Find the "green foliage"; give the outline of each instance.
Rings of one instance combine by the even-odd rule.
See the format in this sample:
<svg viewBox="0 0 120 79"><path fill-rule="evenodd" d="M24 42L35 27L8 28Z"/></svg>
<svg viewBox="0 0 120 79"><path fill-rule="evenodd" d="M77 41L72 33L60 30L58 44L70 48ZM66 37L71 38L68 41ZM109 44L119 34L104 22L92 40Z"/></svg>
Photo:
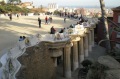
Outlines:
<svg viewBox="0 0 120 79"><path fill-rule="evenodd" d="M3 0L1 3L0 1L0 5L5 5L6 4Z"/></svg>
<svg viewBox="0 0 120 79"><path fill-rule="evenodd" d="M30 10L26 8L21 8L15 5L5 4L7 5L0 5L0 13L12 13L10 12L15 13L26 13L30 12Z"/></svg>
<svg viewBox="0 0 120 79"><path fill-rule="evenodd" d="M57 10L55 10L54 13L56 15L60 14L61 13Z"/></svg>
<svg viewBox="0 0 120 79"><path fill-rule="evenodd" d="M109 68L97 62L96 62L91 66L90 71L91 69L91 74L89 75L89 79L104 79L106 74L105 73L104 71L109 69Z"/></svg>
<svg viewBox="0 0 120 79"><path fill-rule="evenodd" d="M92 65L92 62L89 60L85 60L81 63L84 67L88 67Z"/></svg>

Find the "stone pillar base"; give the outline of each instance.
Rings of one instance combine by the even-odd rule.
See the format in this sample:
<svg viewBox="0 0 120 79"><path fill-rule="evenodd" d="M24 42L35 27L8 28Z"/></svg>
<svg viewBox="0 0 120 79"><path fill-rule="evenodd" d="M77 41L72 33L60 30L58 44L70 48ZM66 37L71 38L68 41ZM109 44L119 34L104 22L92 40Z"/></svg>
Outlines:
<svg viewBox="0 0 120 79"><path fill-rule="evenodd" d="M80 55L80 64L83 60L84 62L84 55Z"/></svg>
<svg viewBox="0 0 120 79"><path fill-rule="evenodd" d="M92 50L92 45L89 45L89 52L93 51Z"/></svg>
<svg viewBox="0 0 120 79"><path fill-rule="evenodd" d="M85 57L88 57L88 49L86 49L85 52Z"/></svg>
<svg viewBox="0 0 120 79"><path fill-rule="evenodd" d="M57 58L56 57L54 58L53 59L55 67L57 67Z"/></svg>
<svg viewBox="0 0 120 79"><path fill-rule="evenodd" d="M95 46L93 41L92 43L92 47L94 47Z"/></svg>
<svg viewBox="0 0 120 79"><path fill-rule="evenodd" d="M73 62L73 70L76 70L79 66L78 62Z"/></svg>
<svg viewBox="0 0 120 79"><path fill-rule="evenodd" d="M65 74L65 78L71 78L71 71L67 71L66 69Z"/></svg>

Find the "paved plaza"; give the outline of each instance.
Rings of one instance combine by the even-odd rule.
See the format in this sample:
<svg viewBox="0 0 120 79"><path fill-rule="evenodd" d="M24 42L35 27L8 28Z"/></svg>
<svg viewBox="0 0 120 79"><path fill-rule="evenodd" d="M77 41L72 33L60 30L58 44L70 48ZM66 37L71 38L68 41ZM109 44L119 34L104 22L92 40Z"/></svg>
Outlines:
<svg viewBox="0 0 120 79"><path fill-rule="evenodd" d="M75 24L77 22L74 20L67 19L66 21L68 22L64 23L63 18L55 16L52 16L53 20L53 22L52 23L47 25L46 23L45 25L45 20L44 20L46 16L47 15L41 15L40 17L42 21L42 28L39 28L38 23L38 17L40 16L20 16L19 19L15 16L13 16L13 20L11 21L10 21L8 16L2 17L0 17L0 55L1 57L2 53L1 51L7 49L8 49L14 46L14 44L15 46L19 38L19 36L29 36L34 35L38 33L43 34L49 33L50 31L51 26L55 26L54 27L59 33L60 28L62 28L70 26L70 24L73 24L71 23Z"/></svg>

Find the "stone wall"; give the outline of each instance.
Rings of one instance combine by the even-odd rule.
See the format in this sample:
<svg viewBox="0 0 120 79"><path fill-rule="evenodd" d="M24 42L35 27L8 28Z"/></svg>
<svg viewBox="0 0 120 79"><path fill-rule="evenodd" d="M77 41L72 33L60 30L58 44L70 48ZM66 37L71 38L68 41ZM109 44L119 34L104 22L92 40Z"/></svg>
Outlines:
<svg viewBox="0 0 120 79"><path fill-rule="evenodd" d="M25 53L20 57L18 59L19 61L22 65L21 69L19 71L16 76L17 79L55 79L55 69L53 60L52 60L46 47L44 44L45 43L41 43L35 46L31 47L29 47L27 48Z"/></svg>

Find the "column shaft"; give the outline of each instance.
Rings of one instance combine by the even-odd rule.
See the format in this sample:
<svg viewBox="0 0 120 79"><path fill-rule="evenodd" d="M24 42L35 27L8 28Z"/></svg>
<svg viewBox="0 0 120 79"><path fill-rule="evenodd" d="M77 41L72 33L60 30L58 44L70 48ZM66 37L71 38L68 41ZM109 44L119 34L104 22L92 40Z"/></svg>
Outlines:
<svg viewBox="0 0 120 79"><path fill-rule="evenodd" d="M88 35L88 37L89 41L88 39L89 48L89 52L93 51L92 50L92 46L91 35L91 29Z"/></svg>
<svg viewBox="0 0 120 79"><path fill-rule="evenodd" d="M78 60L78 45L77 41L73 41L73 53L72 51L73 55L73 70L75 70L79 67Z"/></svg>
<svg viewBox="0 0 120 79"><path fill-rule="evenodd" d="M69 48L67 45L64 49L64 68L63 72L65 77L67 78L71 78L71 62L70 57L71 49L70 45Z"/></svg>
<svg viewBox="0 0 120 79"><path fill-rule="evenodd" d="M85 57L88 57L88 34L86 32L86 36L84 38L84 45L85 53Z"/></svg>
<svg viewBox="0 0 120 79"><path fill-rule="evenodd" d="M80 62L84 61L84 47L83 42L83 38L82 36L79 42L79 62L82 63Z"/></svg>
<svg viewBox="0 0 120 79"><path fill-rule="evenodd" d="M94 28L92 31L92 45L94 48Z"/></svg>
<svg viewBox="0 0 120 79"><path fill-rule="evenodd" d="M57 57L55 57L53 58L55 66L56 68L57 66Z"/></svg>

